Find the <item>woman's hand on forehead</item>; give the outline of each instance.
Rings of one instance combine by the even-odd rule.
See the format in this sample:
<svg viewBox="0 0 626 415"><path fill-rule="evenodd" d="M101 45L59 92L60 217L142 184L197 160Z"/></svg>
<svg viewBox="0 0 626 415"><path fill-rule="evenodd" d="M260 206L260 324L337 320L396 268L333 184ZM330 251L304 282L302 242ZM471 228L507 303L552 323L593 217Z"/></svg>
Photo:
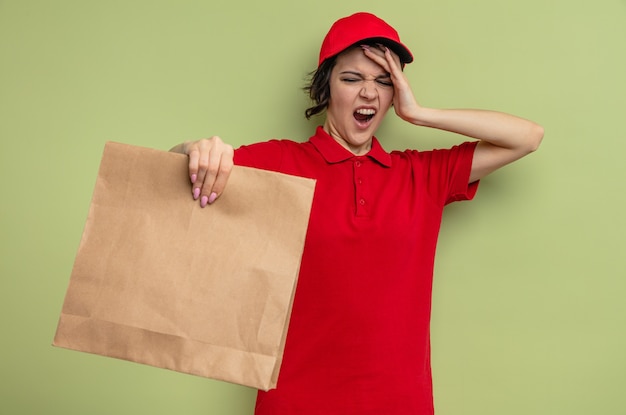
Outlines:
<svg viewBox="0 0 626 415"><path fill-rule="evenodd" d="M390 51L389 52L396 64L398 68L402 68L399 56L394 52L389 49L385 46L381 44L378 44L374 46L366 45L361 45L362 49L363 49L366 56L379 65L385 69L390 74L392 71L388 61L386 57L386 51Z"/></svg>

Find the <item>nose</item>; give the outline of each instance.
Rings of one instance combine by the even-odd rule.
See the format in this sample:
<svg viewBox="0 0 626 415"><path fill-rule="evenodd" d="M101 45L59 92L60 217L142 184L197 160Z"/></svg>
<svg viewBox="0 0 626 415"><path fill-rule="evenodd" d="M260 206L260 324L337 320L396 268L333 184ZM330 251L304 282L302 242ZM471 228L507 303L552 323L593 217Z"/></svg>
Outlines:
<svg viewBox="0 0 626 415"><path fill-rule="evenodd" d="M364 98L368 99L372 99L376 98L378 91L376 85L376 81L374 80L364 80L360 93L360 95Z"/></svg>

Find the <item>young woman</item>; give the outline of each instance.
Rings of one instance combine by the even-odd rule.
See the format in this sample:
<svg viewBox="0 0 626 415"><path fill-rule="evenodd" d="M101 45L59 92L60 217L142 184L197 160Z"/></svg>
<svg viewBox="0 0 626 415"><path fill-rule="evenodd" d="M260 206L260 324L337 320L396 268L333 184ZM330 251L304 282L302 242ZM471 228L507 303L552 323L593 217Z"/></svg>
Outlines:
<svg viewBox="0 0 626 415"><path fill-rule="evenodd" d="M203 207L216 201L224 188L233 163L316 179L317 182L285 350L277 389L258 393L256 415L321 414L408 414L425 415L433 413L429 330L433 265L442 212L446 203L473 198L480 178L538 149L544 130L533 122L500 112L425 108L418 103L402 70L414 58L392 27L372 14L358 13L336 21L322 43L318 68L307 88L315 105L306 111L307 117L325 111L325 121L306 142L274 140L233 149L218 137L180 144L171 150L189 155L189 171L193 196ZM392 108L399 117L412 124L450 131L473 139L446 150L386 152L374 135L388 110Z"/></svg>

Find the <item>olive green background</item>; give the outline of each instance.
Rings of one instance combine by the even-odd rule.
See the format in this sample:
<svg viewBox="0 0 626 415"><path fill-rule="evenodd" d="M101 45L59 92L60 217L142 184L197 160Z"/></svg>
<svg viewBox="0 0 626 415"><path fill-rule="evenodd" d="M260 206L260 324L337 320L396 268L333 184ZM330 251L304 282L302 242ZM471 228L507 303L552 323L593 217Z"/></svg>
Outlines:
<svg viewBox="0 0 626 415"><path fill-rule="evenodd" d="M335 19L359 10L374 11L394 25L417 58L406 70L419 101L425 106L490 108L533 119L547 128L543 145L537 153L484 179L474 202L451 205L445 215L438 252L432 325L435 396L438 415L626 414L626 275L624 193L626 138L626 1L529 0L512 2L499 0L337 1L156 1L0 0L0 238L0 414L252 414L254 390L143 365L55 348L51 344L87 212L104 143L111 140L166 150L178 142L218 134L234 145L280 137L305 140L321 120L305 121L302 113L308 102L301 89L307 73L315 67L320 40ZM460 141L460 137L406 124L390 113L378 135L387 149L446 147Z"/></svg>

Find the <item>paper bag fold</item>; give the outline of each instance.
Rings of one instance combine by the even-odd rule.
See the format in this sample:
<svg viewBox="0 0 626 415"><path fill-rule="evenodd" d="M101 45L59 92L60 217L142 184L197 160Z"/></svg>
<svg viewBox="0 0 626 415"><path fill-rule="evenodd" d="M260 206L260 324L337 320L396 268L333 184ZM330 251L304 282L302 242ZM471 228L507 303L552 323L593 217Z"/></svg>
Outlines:
<svg viewBox="0 0 626 415"><path fill-rule="evenodd" d="M191 197L186 156L117 143L106 143L87 219L75 261L53 345L136 362L267 390L276 386L315 185L313 180L238 166L234 167L225 192L216 203L203 209Z"/></svg>

